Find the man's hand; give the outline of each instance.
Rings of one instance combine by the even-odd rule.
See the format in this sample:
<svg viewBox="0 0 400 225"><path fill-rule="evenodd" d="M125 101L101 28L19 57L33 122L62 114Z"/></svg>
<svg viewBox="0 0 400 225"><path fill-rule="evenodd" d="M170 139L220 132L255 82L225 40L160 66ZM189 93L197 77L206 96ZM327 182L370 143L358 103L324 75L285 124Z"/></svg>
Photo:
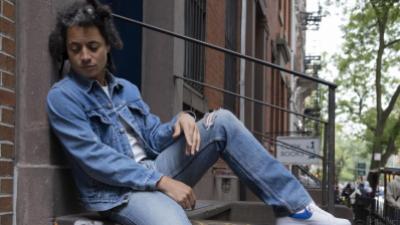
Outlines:
<svg viewBox="0 0 400 225"><path fill-rule="evenodd" d="M187 143L185 153L186 151L186 155L193 155L197 152L199 151L200 145L200 133L198 129L197 125L193 117L186 113L181 113L179 116L177 121L174 127L174 131L173 138L174 138L178 137L181 133L183 131L185 136L186 142Z"/></svg>
<svg viewBox="0 0 400 225"><path fill-rule="evenodd" d="M196 197L192 189L192 188L181 182L166 176L163 176L159 181L157 184L157 188L162 192L169 196L170 197L178 203L185 209L194 209L196 201Z"/></svg>

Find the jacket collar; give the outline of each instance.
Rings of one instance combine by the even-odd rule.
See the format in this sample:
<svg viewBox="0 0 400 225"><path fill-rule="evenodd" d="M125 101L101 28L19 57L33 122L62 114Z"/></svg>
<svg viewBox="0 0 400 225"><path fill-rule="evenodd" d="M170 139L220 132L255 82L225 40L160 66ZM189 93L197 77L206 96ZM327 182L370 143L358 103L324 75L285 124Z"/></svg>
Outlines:
<svg viewBox="0 0 400 225"><path fill-rule="evenodd" d="M97 85L101 86L99 82L97 80L88 78L81 75L71 69L67 76L69 76L77 82L86 92L90 92L96 82L97 84ZM106 80L112 91L115 87L116 88L118 89L123 87L123 86L120 80L115 77L112 73L107 70L106 73Z"/></svg>

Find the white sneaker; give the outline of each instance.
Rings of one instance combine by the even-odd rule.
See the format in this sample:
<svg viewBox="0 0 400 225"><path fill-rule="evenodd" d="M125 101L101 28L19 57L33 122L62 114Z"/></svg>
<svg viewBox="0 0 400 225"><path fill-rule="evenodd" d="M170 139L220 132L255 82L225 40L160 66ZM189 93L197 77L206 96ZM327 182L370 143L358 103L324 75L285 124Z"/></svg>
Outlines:
<svg viewBox="0 0 400 225"><path fill-rule="evenodd" d="M294 214L290 216L286 217L277 218L277 220L276 225L351 225L350 221L346 219L337 218L335 217L331 214L323 210L313 203L312 203L308 206L307 206L305 210L299 213Z"/></svg>

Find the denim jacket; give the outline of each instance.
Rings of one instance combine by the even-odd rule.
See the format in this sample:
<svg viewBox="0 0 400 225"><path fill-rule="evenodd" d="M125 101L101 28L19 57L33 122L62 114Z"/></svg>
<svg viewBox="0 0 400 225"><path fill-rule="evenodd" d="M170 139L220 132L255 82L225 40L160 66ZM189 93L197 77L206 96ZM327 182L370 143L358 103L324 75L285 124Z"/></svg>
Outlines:
<svg viewBox="0 0 400 225"><path fill-rule="evenodd" d="M133 130L138 141L142 146L148 158L155 158L159 153L173 142L173 128L179 114L175 115L170 122L161 123L159 117L151 113L149 107L142 99L138 88L133 84L123 78L119 78L107 72L108 87L112 100L106 96L98 81L86 78L71 71L67 76L53 85L47 94L47 111L50 125L67 153L75 182L80 194L81 201L88 210L100 211L109 209L126 201L128 192L134 190L156 190L156 184L162 176L159 172L146 168L134 160L132 150L126 135L124 126L118 120L118 116L122 117Z"/></svg>

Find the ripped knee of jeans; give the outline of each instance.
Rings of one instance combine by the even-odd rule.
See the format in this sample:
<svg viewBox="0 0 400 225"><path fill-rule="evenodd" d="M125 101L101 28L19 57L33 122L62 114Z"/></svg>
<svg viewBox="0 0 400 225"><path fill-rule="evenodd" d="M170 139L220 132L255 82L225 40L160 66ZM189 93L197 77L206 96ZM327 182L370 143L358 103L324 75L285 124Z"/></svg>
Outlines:
<svg viewBox="0 0 400 225"><path fill-rule="evenodd" d="M206 113L204 117L203 124L205 126L206 130L209 130L213 125L215 121L215 119L217 116L216 111L218 110L214 110L211 112Z"/></svg>

